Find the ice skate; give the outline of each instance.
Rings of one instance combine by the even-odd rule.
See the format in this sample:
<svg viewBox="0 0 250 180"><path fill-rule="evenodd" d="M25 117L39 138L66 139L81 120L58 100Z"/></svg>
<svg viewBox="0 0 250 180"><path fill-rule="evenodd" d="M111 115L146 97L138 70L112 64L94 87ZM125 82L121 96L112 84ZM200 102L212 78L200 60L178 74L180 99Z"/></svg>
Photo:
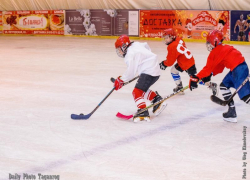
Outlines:
<svg viewBox="0 0 250 180"><path fill-rule="evenodd" d="M181 82L176 86L177 87L173 89L173 93L174 91L175 93L182 89L183 87L182 82ZM179 94L184 95L184 92L180 92Z"/></svg>
<svg viewBox="0 0 250 180"><path fill-rule="evenodd" d="M150 122L150 118L148 110L147 110L143 112L134 116L133 119L134 122L137 122L145 120L145 121ZM138 112L142 109L138 109L137 113Z"/></svg>
<svg viewBox="0 0 250 180"><path fill-rule="evenodd" d="M217 84L213 82L208 82L205 84L209 87L208 88L212 90L213 95L215 95L215 97L218 93L219 92Z"/></svg>
<svg viewBox="0 0 250 180"><path fill-rule="evenodd" d="M224 113L223 114L223 119L228 122L238 123L237 122L237 116L236 112L235 107L229 107L228 111Z"/></svg>
<svg viewBox="0 0 250 180"><path fill-rule="evenodd" d="M167 103L165 102L161 102L163 103L160 103L154 106L153 109L153 113L157 116L164 110L167 105ZM152 101L151 103L153 104L157 102L162 100L163 99L158 93L157 91L156 93L157 95L155 97Z"/></svg>

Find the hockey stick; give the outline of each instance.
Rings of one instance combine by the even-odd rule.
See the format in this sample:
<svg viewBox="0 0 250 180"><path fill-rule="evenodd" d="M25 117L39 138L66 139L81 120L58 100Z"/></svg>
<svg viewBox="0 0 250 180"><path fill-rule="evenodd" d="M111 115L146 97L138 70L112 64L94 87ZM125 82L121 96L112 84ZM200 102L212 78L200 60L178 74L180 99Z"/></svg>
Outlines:
<svg viewBox="0 0 250 180"><path fill-rule="evenodd" d="M88 119L101 105L109 96L115 89L115 87L112 88L112 89L106 96L97 106L92 112L86 115L82 114L76 115L78 114L71 114L71 119L78 120L84 119Z"/></svg>
<svg viewBox="0 0 250 180"><path fill-rule="evenodd" d="M149 109L150 108L151 108L161 103L162 103L168 99L174 96L179 93L184 91L189 88L189 85L186 86L178 91L171 94L163 98L162 100L150 105L145 108L144 108L137 112L133 115L124 115L118 112L116 116L119 118L128 120L129 119Z"/></svg>
<svg viewBox="0 0 250 180"><path fill-rule="evenodd" d="M115 89L115 87L112 88L112 89L105 97L96 107L92 112L86 115L82 114L82 113L78 115L79 114L71 114L71 119L76 120L85 120L90 118L90 117L101 105L109 96ZM138 78L140 76L138 76L129 81L124 83L123 86L128 84ZM111 80L112 82L112 77Z"/></svg>
<svg viewBox="0 0 250 180"><path fill-rule="evenodd" d="M243 82L236 90L228 100L225 100L227 101L221 99L214 95L213 95L210 97L211 101L212 101L217 104L224 106L225 106L230 103L233 99L234 97L244 85L248 82L248 79L250 76L249 74L247 77Z"/></svg>

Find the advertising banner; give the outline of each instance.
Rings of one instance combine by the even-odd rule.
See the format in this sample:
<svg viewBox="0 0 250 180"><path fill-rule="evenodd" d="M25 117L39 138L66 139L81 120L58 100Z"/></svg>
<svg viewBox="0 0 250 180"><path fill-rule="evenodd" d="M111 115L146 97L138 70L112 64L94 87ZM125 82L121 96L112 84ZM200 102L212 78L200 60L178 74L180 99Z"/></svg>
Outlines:
<svg viewBox="0 0 250 180"><path fill-rule="evenodd" d="M108 12L108 10L84 10L80 9L82 10L66 10L65 34L66 35L90 35L94 36L99 35L112 35L112 24L113 18L115 14L115 10L112 12Z"/></svg>
<svg viewBox="0 0 250 180"><path fill-rule="evenodd" d="M64 11L62 10L53 10L45 11L47 10L43 10L41 11L4 11L2 21L3 19L3 33L6 34L28 34L47 35L63 35L64 33Z"/></svg>
<svg viewBox="0 0 250 180"><path fill-rule="evenodd" d="M94 10L96 9L89 10L85 10L81 9L79 10L66 10L65 14L66 18L65 23L65 35L88 35L95 36L99 35L106 36L113 36L113 35L117 36L123 34L127 34L133 36L139 36L139 10L113 10L107 9L101 10L102 9Z"/></svg>
<svg viewBox="0 0 250 180"><path fill-rule="evenodd" d="M231 39L229 40L234 41L246 41L250 42L250 10L248 11L231 11Z"/></svg>
<svg viewBox="0 0 250 180"><path fill-rule="evenodd" d="M226 40L230 39L229 19L230 21L229 15L229 11L215 11L193 10L140 10L140 37L161 37L162 30L169 28L174 28L179 36L184 38L197 39L205 39L207 34L210 30L217 29L223 32Z"/></svg>
<svg viewBox="0 0 250 180"><path fill-rule="evenodd" d="M125 34L131 36L139 36L139 10L138 10L119 9L118 9L116 14L114 18L114 26L113 24L114 30L114 36L119 36L123 34Z"/></svg>
<svg viewBox="0 0 250 180"><path fill-rule="evenodd" d="M3 28L2 23L2 11L0 11L0 34L2 34L2 26Z"/></svg>

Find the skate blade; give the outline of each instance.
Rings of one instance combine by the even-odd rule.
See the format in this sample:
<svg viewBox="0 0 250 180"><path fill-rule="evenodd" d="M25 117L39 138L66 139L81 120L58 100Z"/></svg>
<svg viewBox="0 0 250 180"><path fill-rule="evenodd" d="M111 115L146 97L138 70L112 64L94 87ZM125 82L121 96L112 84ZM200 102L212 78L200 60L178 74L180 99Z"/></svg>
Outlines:
<svg viewBox="0 0 250 180"><path fill-rule="evenodd" d="M137 117L132 120L136 123L140 121L144 121L144 120L148 122L150 122L150 118L148 117Z"/></svg>
<svg viewBox="0 0 250 180"><path fill-rule="evenodd" d="M176 92L174 90L174 93L177 93L179 95L185 95L185 92L184 91Z"/></svg>
<svg viewBox="0 0 250 180"><path fill-rule="evenodd" d="M223 118L223 120L228 122L237 123L237 118Z"/></svg>
<svg viewBox="0 0 250 180"><path fill-rule="evenodd" d="M163 102L159 107L154 113L157 117L166 107L167 106L167 102Z"/></svg>
<svg viewBox="0 0 250 180"><path fill-rule="evenodd" d="M211 93L215 96L217 96L219 92L219 89L216 83L212 83L215 85L213 86L210 84L213 82L206 82L205 85L209 87L208 88L213 92Z"/></svg>
<svg viewBox="0 0 250 180"><path fill-rule="evenodd" d="M181 95L185 95L185 92L182 91L177 94Z"/></svg>

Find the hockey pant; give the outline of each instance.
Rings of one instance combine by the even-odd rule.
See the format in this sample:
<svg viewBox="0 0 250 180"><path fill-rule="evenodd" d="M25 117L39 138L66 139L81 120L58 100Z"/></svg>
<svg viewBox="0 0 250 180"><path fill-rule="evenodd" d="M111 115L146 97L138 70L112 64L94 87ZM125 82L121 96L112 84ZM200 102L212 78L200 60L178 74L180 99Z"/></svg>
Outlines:
<svg viewBox="0 0 250 180"><path fill-rule="evenodd" d="M241 84L247 77L249 74L249 70L247 65L246 62L242 62L244 63L239 64L234 70L229 72L225 77L222 82L220 86L220 88L222 91L223 89L222 94L225 100L227 100L229 99L231 95L231 91L228 89L231 88L231 87L237 89ZM248 104L250 104L250 85L249 81L238 91L239 98ZM230 102L229 106L231 104Z"/></svg>

